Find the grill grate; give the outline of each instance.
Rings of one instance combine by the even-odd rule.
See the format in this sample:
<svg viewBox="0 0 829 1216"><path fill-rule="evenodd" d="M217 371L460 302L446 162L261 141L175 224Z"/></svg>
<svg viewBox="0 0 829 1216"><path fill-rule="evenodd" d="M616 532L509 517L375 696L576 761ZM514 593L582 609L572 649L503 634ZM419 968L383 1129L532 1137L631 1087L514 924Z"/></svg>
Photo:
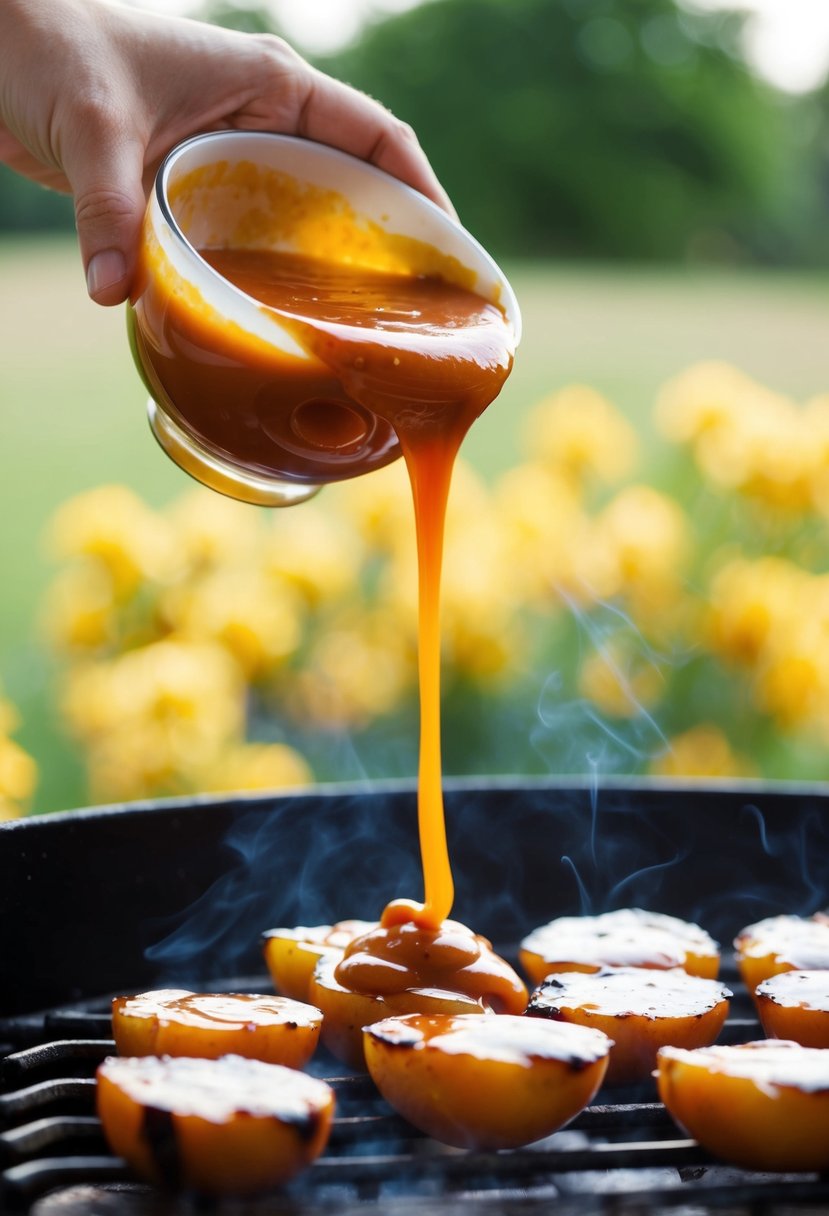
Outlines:
<svg viewBox="0 0 829 1216"><path fill-rule="evenodd" d="M388 1108L366 1076L340 1074L329 1057L314 1067L336 1090L338 1113L327 1152L307 1172L274 1197L214 1206L234 1216L337 1211L338 1216L375 1211L390 1216L454 1213L462 1200L465 1215L532 1216L533 1212L579 1213L704 1213L802 1215L829 1211L829 1178L803 1174L781 1176L750 1173L717 1164L694 1141L683 1138L650 1087L601 1091L598 1100L562 1131L538 1145L512 1152L465 1152L445 1147L420 1134ZM188 1200L167 1196L131 1182L125 1164L109 1153L94 1111L94 1067L113 1050L106 1001L95 1007L57 1010L39 1018L16 1019L0 1024L0 1038L13 1048L0 1063L0 1157L2 1210L28 1212L35 1216L171 1216L195 1210ZM740 1009L738 999L721 1041L741 1042L761 1034L749 1008Z"/></svg>

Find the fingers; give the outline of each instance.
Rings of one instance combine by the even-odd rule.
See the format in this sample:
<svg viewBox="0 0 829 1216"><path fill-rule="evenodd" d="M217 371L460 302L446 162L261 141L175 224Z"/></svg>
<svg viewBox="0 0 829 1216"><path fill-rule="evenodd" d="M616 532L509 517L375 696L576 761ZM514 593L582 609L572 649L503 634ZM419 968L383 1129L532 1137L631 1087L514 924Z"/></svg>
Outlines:
<svg viewBox="0 0 829 1216"><path fill-rule="evenodd" d="M124 133L102 130L99 125L98 138L87 137L74 148L68 149L62 161L74 195L76 224L89 295L100 305L121 304L128 296L134 272L136 252L145 205L145 196L142 183L143 148Z"/></svg>
<svg viewBox="0 0 829 1216"><path fill-rule="evenodd" d="M457 213L436 176L411 127L396 118L380 104L366 95L314 69L310 69L307 94L297 117L297 133L309 139L332 145L368 161L417 189L454 217Z"/></svg>

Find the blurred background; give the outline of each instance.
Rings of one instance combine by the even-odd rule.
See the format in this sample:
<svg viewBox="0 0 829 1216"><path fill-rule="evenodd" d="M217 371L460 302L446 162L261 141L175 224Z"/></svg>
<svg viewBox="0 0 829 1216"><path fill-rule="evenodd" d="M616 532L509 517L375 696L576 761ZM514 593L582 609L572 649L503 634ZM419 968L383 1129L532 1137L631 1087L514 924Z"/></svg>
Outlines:
<svg viewBox="0 0 829 1216"><path fill-rule="evenodd" d="M813 780L829 776L829 370L827 366L827 283L829 279L829 7L821 0L376 0L158 3L155 9L286 37L323 69L369 92L413 125L467 226L507 268L524 311L525 334L511 381L466 441L450 508L445 599L445 765L447 773L666 774ZM312 504L270 515L200 492L157 451L146 426L144 393L130 362L122 312L89 304L74 243L71 204L0 169L0 570L0 817L145 796L414 774L417 750L413 536L405 473L398 467L325 492Z"/></svg>

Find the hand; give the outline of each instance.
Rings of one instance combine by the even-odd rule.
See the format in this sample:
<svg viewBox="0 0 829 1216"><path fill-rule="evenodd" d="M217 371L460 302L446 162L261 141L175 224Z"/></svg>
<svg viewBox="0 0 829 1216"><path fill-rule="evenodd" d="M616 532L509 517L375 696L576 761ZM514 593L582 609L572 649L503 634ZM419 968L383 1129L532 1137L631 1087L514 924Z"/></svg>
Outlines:
<svg viewBox="0 0 829 1216"><path fill-rule="evenodd" d="M314 69L280 38L239 33L181 18L164 17L97 0L0 0L0 161L40 183L73 194L80 247L90 295L100 304L119 304L129 296L147 193L159 164L170 148L194 133L229 128L277 131L332 145L371 162L424 193L452 214L452 209L412 131L372 99Z"/></svg>

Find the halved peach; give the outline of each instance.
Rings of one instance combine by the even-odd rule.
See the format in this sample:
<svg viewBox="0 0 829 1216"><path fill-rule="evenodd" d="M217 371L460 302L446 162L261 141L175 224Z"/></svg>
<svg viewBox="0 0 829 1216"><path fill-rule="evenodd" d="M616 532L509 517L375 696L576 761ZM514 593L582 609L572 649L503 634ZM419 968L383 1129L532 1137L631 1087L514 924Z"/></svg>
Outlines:
<svg viewBox="0 0 829 1216"><path fill-rule="evenodd" d="M724 1161L746 1168L767 1171L821 1171L829 1168L829 1052L805 1047L783 1040L765 1040L733 1046L716 1046L689 1051L673 1047L662 1048L658 1055L658 1085L660 1097L676 1122L706 1149Z"/></svg>
<svg viewBox="0 0 829 1216"><path fill-rule="evenodd" d="M527 989L512 967L493 951L490 941L458 922L449 919L432 928L417 919L421 907L403 899L388 904L377 926L348 945L339 959L333 955L321 958L312 978L309 997L324 1012L323 1041L335 1055L356 1067L364 1067L362 1027L392 1014L416 1012L465 1013L474 1011L520 1014L526 1008Z"/></svg>
<svg viewBox="0 0 829 1216"><path fill-rule="evenodd" d="M624 909L591 917L561 917L533 931L521 942L520 961L532 981L537 984L551 974L564 971L595 972L606 966L632 966L656 969L682 968L690 974L715 979L719 968L719 949L717 943L700 927L672 916L636 909Z"/></svg>
<svg viewBox="0 0 829 1216"><path fill-rule="evenodd" d="M335 1057L355 1069L366 1070L363 1030L367 1025L391 1016L416 1012L454 1014L485 1013L482 1001L465 994L415 988L382 995L351 991L338 982L336 975L337 958L321 958L312 977L310 993L323 1015L322 1043Z"/></svg>
<svg viewBox="0 0 829 1216"><path fill-rule="evenodd" d="M115 998L112 1003L113 1035L118 1053L125 1056L167 1056L213 1058L232 1054L301 1069L313 1055L319 1040L322 1022L321 1012L307 1004L279 996L251 994L198 994L183 990L168 989Z"/></svg>
<svg viewBox="0 0 829 1216"><path fill-rule="evenodd" d="M755 998L758 1013L765 1032L770 1038L787 1039L811 1048L829 1048L829 970L799 970L779 973L762 982L756 989Z"/></svg>
<svg viewBox="0 0 829 1216"><path fill-rule="evenodd" d="M327 1142L334 1110L334 1093L326 1083L292 1069L232 1055L216 1060L162 1057L110 1057L103 1061L97 1072L97 1109L109 1147L146 1181L207 1194L250 1194L279 1185L315 1160Z"/></svg>
<svg viewBox="0 0 829 1216"><path fill-rule="evenodd" d="M381 1020L365 1030L365 1053L369 1071L383 1098L414 1126L441 1141L458 1147L484 1149L514 1148L544 1138L559 1129L587 1105L602 1083L611 1043L602 1032L579 1026L509 1015L412 1015Z"/></svg>
<svg viewBox="0 0 829 1216"><path fill-rule="evenodd" d="M351 941L375 928L377 923L358 920L346 920L335 924L311 927L277 928L266 931L262 937L262 946L266 964L277 991L286 996L301 1001L307 1001L311 976L320 956L333 951L339 955Z"/></svg>
<svg viewBox="0 0 829 1216"><path fill-rule="evenodd" d="M712 1044L716 1040L728 1012L731 992L716 981L693 976L680 969L667 971L620 966L592 973L566 972L549 976L531 996L526 1015L578 1024L601 1030L614 1042L605 1079L609 1085L647 1080L655 1066L658 1047L670 1044L690 1048Z"/></svg>
<svg viewBox="0 0 829 1216"><path fill-rule="evenodd" d="M821 912L809 918L791 915L781 915L765 919L743 928L734 941L737 964L742 978L752 995L759 984L773 975L793 970L829 970L829 919Z"/></svg>

